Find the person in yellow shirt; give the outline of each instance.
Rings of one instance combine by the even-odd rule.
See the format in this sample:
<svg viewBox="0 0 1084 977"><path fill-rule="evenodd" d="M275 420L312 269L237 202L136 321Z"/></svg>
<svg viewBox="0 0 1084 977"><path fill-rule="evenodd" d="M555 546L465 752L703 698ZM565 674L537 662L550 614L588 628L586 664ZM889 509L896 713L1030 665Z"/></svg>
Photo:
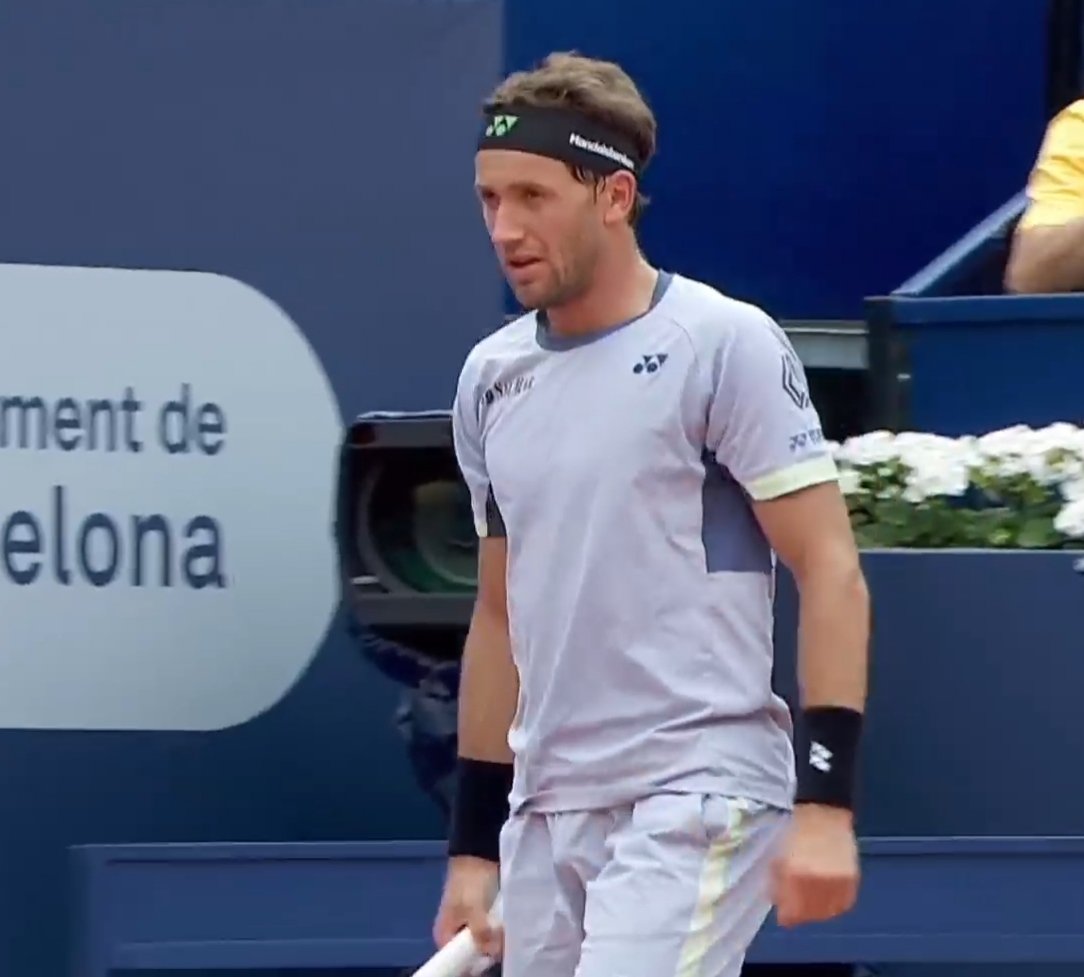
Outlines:
<svg viewBox="0 0 1084 977"><path fill-rule="evenodd" d="M1084 99L1080 99L1061 111L1049 124L1027 186L1028 205L1015 231L1005 277L1006 290L1016 293L1058 293L1084 291Z"/></svg>

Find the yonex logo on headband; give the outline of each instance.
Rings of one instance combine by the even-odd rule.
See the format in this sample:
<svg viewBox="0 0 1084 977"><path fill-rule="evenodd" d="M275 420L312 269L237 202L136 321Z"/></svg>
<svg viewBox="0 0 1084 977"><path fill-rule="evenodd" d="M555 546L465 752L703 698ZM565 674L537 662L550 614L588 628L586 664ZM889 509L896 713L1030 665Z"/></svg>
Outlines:
<svg viewBox="0 0 1084 977"><path fill-rule="evenodd" d="M503 136L510 132L515 126L518 121L518 117L511 115L496 115L487 127L485 131L486 136Z"/></svg>
<svg viewBox="0 0 1084 977"><path fill-rule="evenodd" d="M569 143L579 149L604 156L635 172L636 167L633 161L625 154L608 145L595 141L585 139L575 132L569 134Z"/></svg>
<svg viewBox="0 0 1084 977"><path fill-rule="evenodd" d="M567 107L542 107L516 104L487 110L487 120L478 140L478 148L516 151L545 156L604 175L625 169L638 176L642 166L634 140L613 127Z"/></svg>

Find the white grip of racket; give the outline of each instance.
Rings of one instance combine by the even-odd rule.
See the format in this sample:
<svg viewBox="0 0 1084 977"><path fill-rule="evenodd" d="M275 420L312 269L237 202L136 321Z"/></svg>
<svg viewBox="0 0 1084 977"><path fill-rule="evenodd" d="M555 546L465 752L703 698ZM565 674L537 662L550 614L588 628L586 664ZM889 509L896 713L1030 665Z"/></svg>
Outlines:
<svg viewBox="0 0 1084 977"><path fill-rule="evenodd" d="M466 977L480 974L494 962L479 951L469 930L465 929L460 932L415 972L414 977ZM501 908L498 896L490 913L491 920L495 923L501 922Z"/></svg>

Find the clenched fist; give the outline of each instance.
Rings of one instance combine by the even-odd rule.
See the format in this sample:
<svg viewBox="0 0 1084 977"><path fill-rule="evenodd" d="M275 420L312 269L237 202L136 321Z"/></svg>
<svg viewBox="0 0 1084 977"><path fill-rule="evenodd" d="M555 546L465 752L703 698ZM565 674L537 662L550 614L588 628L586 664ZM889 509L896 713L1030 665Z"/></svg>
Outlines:
<svg viewBox="0 0 1084 977"><path fill-rule="evenodd" d="M499 877L498 864L484 859L460 855L450 859L442 898L433 930L434 939L438 947L444 947L464 926L470 930L480 951L493 960L499 960L502 952L503 930L491 922L489 914L497 892Z"/></svg>
<svg viewBox="0 0 1084 977"><path fill-rule="evenodd" d="M856 901L860 876L858 850L851 813L845 810L815 805L799 805L796 809L783 849L775 865L773 898L779 924L784 927L831 919L850 910Z"/></svg>

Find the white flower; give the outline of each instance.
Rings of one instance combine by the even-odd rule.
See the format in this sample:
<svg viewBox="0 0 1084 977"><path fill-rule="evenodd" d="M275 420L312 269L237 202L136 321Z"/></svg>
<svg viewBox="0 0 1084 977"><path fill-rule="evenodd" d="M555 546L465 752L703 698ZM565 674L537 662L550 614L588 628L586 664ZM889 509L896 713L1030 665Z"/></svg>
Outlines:
<svg viewBox="0 0 1084 977"><path fill-rule="evenodd" d="M861 477L859 472L853 468L845 467L841 467L839 471L839 484L841 492L846 496L849 496L862 494L863 490L860 483Z"/></svg>
<svg viewBox="0 0 1084 977"><path fill-rule="evenodd" d="M1076 479L1084 468L1084 432L1070 424L1057 423L1038 430L1020 425L989 433L973 441L974 464L988 476L1006 478L1027 475L1040 485L1055 486L1067 479Z"/></svg>
<svg viewBox="0 0 1084 977"><path fill-rule="evenodd" d="M1041 476L1036 475L1036 480L1045 485L1057 486L1063 489L1067 485L1071 486L1084 481L1084 459L1073 455L1047 459L1045 469Z"/></svg>
<svg viewBox="0 0 1084 977"><path fill-rule="evenodd" d="M981 455L988 457L995 457L1005 455L1017 455L1025 453L1034 433L1031 428L1024 425L1017 425L1012 427L988 433L977 438L976 446Z"/></svg>
<svg viewBox="0 0 1084 977"><path fill-rule="evenodd" d="M887 431L876 431L846 439L837 452L837 458L841 463L856 467L881 464L895 459L897 454L894 444L896 436Z"/></svg>
<svg viewBox="0 0 1084 977"><path fill-rule="evenodd" d="M1084 497L1070 503L1063 508L1054 520L1054 528L1065 536L1076 539L1084 539Z"/></svg>
<svg viewBox="0 0 1084 977"><path fill-rule="evenodd" d="M1084 475L1084 433L1068 424L1055 424L1033 433L1026 455L1030 472L1038 483L1044 485L1056 485L1067 479L1074 479Z"/></svg>
<svg viewBox="0 0 1084 977"><path fill-rule="evenodd" d="M932 451L922 454L913 454L908 461L909 469L904 497L908 501L914 503L937 497L958 497L966 492L970 484L970 472L966 463L961 458L948 454Z"/></svg>
<svg viewBox="0 0 1084 977"><path fill-rule="evenodd" d="M1023 462L1026 468L1026 473L1038 484L1046 487L1055 486L1061 483L1065 477L1059 469L1045 454L1035 453L1024 458Z"/></svg>
<svg viewBox="0 0 1084 977"><path fill-rule="evenodd" d="M1084 476L1078 479L1067 480L1061 484L1060 489L1062 496L1066 502L1072 503L1084 500Z"/></svg>
<svg viewBox="0 0 1084 977"><path fill-rule="evenodd" d="M974 475L981 474L994 481L1024 476L1045 487L1076 493L1078 483L1084 480L1084 430L1068 423L1056 423L1037 430L1022 424L981 435L952 438L929 433L876 431L849 439L839 446L832 445L834 455L841 468L873 469L883 482L872 489L879 498L896 497L901 491L906 500L913 503L940 496L960 496L966 492ZM883 465L898 462L906 474L902 487ZM843 488L852 494L859 490L859 475L847 475ZM1075 501L1076 496L1065 495L1069 501Z"/></svg>
<svg viewBox="0 0 1084 977"><path fill-rule="evenodd" d="M967 442L935 435L907 432L897 436L896 443L899 459L907 471L903 496L906 501L917 503L929 498L961 495L967 491L971 481L969 466L972 455L970 446Z"/></svg>
<svg viewBox="0 0 1084 977"><path fill-rule="evenodd" d="M967 464L972 456L961 443L952 439L932 438L922 440L916 439L902 441L899 446L899 460L911 468L927 465Z"/></svg>
<svg viewBox="0 0 1084 977"><path fill-rule="evenodd" d="M1032 433L1032 441L1037 448L1044 451L1059 450L1076 453L1084 453L1084 429L1080 429L1070 424L1059 422L1048 426Z"/></svg>
<svg viewBox="0 0 1084 977"><path fill-rule="evenodd" d="M986 472L996 477L1005 478L1011 478L1023 475L1031 474L1032 467L1023 455L1015 454L1007 454L986 459L982 466Z"/></svg>
<svg viewBox="0 0 1084 977"><path fill-rule="evenodd" d="M978 439L973 436L965 436L956 440L956 449L962 461L970 466L978 467L984 458L978 446Z"/></svg>

